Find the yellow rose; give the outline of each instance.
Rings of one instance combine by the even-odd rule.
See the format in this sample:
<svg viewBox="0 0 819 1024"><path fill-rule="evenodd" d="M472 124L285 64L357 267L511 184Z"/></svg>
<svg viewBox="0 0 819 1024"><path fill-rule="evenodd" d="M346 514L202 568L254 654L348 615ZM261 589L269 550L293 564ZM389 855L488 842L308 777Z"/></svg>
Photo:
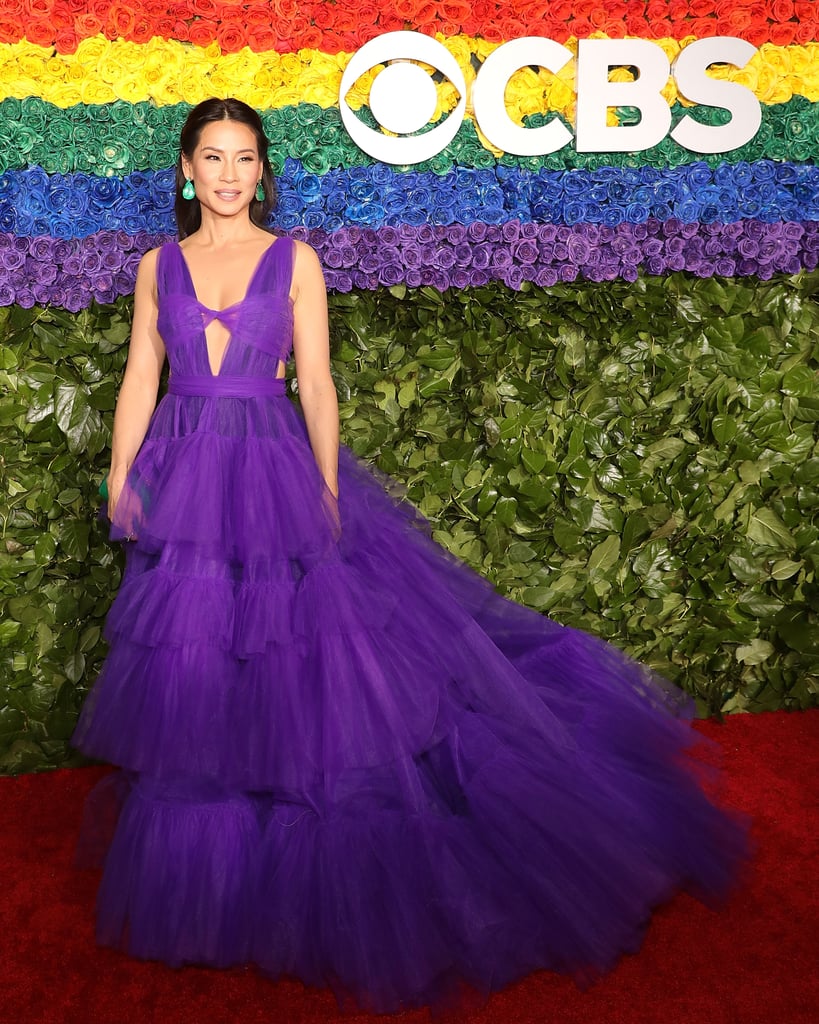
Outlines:
<svg viewBox="0 0 819 1024"><path fill-rule="evenodd" d="M96 78L86 78L80 86L80 95L82 103L88 105L96 104L97 105L111 103L117 98L111 86L103 82Z"/></svg>
<svg viewBox="0 0 819 1024"><path fill-rule="evenodd" d="M570 81L562 75L554 76L552 83L548 90L547 96L549 109L568 113L573 107L576 99L573 76Z"/></svg>
<svg viewBox="0 0 819 1024"><path fill-rule="evenodd" d="M53 89L49 90L47 95L43 90L42 97L57 106L64 108L78 104L81 100L81 92L78 86L71 84L57 83Z"/></svg>
<svg viewBox="0 0 819 1024"><path fill-rule="evenodd" d="M687 41L682 42L669 38L665 38L651 41L661 48L666 55L671 64L683 48L689 42L694 41L695 37L687 37Z"/></svg>
<svg viewBox="0 0 819 1024"><path fill-rule="evenodd" d="M111 42L102 36L96 36L83 39L79 42L73 58L82 63L92 65L108 53L111 47Z"/></svg>

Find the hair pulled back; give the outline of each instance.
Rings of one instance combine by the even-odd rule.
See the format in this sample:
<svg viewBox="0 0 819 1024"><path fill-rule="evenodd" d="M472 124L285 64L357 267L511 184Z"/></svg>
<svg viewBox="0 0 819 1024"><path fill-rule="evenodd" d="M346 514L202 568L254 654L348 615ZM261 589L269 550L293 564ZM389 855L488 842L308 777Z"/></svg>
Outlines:
<svg viewBox="0 0 819 1024"><path fill-rule="evenodd" d="M186 200L181 193L186 180L182 167L182 155L191 160L204 127L213 122L228 120L246 125L255 134L258 154L262 162L262 182L266 197L261 203L254 197L248 209L251 222L268 231L267 219L276 202L276 187L268 156L269 141L258 113L243 101L232 98L221 99L210 98L194 106L189 113L180 135L180 153L176 166L175 212L178 235L182 239L194 233L201 225L201 209L199 199Z"/></svg>

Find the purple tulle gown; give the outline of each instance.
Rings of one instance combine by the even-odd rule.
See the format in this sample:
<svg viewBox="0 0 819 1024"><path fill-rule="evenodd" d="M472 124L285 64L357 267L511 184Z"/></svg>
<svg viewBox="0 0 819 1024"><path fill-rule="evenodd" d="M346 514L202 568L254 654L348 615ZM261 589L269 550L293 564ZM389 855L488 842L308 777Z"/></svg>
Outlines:
<svg viewBox="0 0 819 1024"><path fill-rule="evenodd" d="M440 1001L461 988L487 992L540 967L589 980L638 947L651 909L682 887L709 901L726 894L746 853L746 828L707 798L687 750L694 742L687 699L606 644L502 598L483 580L432 542L422 519L343 448L340 461L340 526L314 461L302 419L274 374L290 353L293 322L289 298L294 242L278 237L262 256L243 301L218 314L199 303L178 243L164 245L158 263L159 326L172 365L168 393L159 403L117 509L114 537L131 536L125 578L107 620L110 655L84 707L74 740L84 753L122 767L123 797L98 894L98 940L143 958L219 966L254 963L272 976L292 975L378 1012ZM204 327L217 316L231 333L221 372L210 371Z"/></svg>

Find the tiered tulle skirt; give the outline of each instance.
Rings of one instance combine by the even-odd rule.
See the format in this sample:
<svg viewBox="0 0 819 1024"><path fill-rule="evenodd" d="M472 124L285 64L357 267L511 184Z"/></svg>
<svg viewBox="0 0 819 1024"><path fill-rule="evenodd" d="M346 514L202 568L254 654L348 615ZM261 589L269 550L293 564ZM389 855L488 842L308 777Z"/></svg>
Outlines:
<svg viewBox="0 0 819 1024"><path fill-rule="evenodd" d="M123 767L119 820L107 854L98 903L98 938L142 958L220 966L253 962L272 975L290 974L380 1011L441 1000L464 983L484 993L538 967L592 978L638 945L651 909L681 887L709 900L725 895L745 854L745 829L706 798L687 751L694 741L685 700L611 647L498 597L488 584L431 543L421 521L343 451L338 511L318 476L299 416L286 399L167 398L160 406L117 513L116 534L130 535L128 571L106 625L111 653L84 710L74 741L87 753Z"/></svg>

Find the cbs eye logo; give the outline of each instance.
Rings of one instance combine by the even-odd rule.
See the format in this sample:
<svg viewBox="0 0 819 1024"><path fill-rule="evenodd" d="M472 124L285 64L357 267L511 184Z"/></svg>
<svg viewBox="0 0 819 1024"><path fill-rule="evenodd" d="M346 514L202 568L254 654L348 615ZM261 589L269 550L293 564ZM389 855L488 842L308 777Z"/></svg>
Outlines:
<svg viewBox="0 0 819 1024"><path fill-rule="evenodd" d="M749 87L707 75L713 64L743 68L758 50L749 43L733 36L712 37L691 42L677 56L672 67L661 46L641 38L579 40L576 73L576 111L574 133L556 116L540 127L528 128L514 122L507 112L504 96L511 77L523 67L542 67L557 75L575 56L565 46L549 38L530 36L504 42L486 58L475 77L471 97L474 116L484 136L497 148L514 155L537 156L555 152L574 139L577 152L638 152L653 147L669 135L683 147L699 153L723 153L741 147L753 138L761 125L761 104ZM349 135L362 150L384 163L408 165L432 158L452 142L465 117L467 98L466 80L455 58L439 41L420 33L400 30L374 38L353 55L342 76L339 95L340 116ZM686 114L673 129L671 108L662 93L671 75L680 95L694 105L703 104L725 109L731 116L724 125L703 124ZM357 117L345 99L357 80L374 66L385 65L372 82L368 104L375 121L392 136L367 126ZM436 126L424 132L437 110L436 81L418 63L428 64L447 77L460 96L454 109ZM608 109L632 105L641 113L638 124L612 126L607 120ZM611 68L634 68L634 81L610 81Z"/></svg>
<svg viewBox="0 0 819 1024"><path fill-rule="evenodd" d="M340 87L339 102L342 121L349 135L360 148L383 162L395 164L409 164L421 162L439 153L454 139L465 115L467 90L464 76L456 60L443 45L430 37L410 31L397 31L376 37L355 53L344 71ZM369 107L378 124L399 137L385 135L364 124L348 105L346 96L360 76L381 63L388 65L375 77L370 90ZM432 66L447 76L460 95L456 107L443 122L426 133L415 135L430 122L437 105L436 87L432 77L413 60Z"/></svg>

